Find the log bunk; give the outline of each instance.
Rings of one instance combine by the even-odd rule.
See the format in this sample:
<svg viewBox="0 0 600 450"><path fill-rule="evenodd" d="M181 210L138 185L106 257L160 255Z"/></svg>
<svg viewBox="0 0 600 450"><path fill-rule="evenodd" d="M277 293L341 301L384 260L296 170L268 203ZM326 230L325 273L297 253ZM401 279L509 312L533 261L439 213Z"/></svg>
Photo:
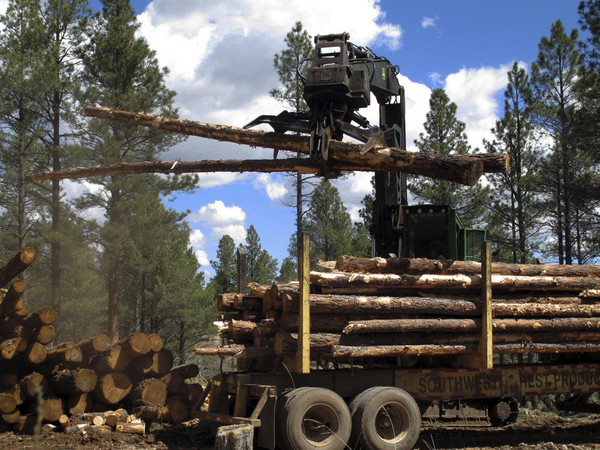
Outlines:
<svg viewBox="0 0 600 450"><path fill-rule="evenodd" d="M16 278L37 258L34 248L24 248L0 270L0 287L5 287L0 294L0 432L11 430L22 433L32 433L39 413L47 427L73 433L86 429L99 433L117 431L131 433L144 433L145 422L164 420L181 422L189 419L190 411L197 407L203 393L202 385L185 382L199 374L199 368L194 363L173 368L174 357L170 351L164 348L162 339L156 334L135 333L112 345L105 334L97 334L78 343L68 342L54 346L55 331L53 325L57 313L51 308L43 307L31 312L21 297L25 290L25 281Z"/></svg>
<svg viewBox="0 0 600 450"><path fill-rule="evenodd" d="M379 258L370 259L341 256L336 264L326 263L331 271L310 273L310 359L321 368L334 363L369 364L387 359L395 367L459 366L479 352L483 327L482 308L482 265L476 262L440 261L423 259ZM562 361L570 363L600 359L600 266L525 265L493 263L491 267L491 322L492 350L497 362L511 362L514 355L538 355L530 358L537 362ZM282 361L291 360L297 352L298 342L300 296L298 282L284 285L262 286L251 284L249 294L220 294L217 305L220 312L220 333L225 345L219 348L196 349L197 354L235 357L245 369L253 363L253 370L270 370Z"/></svg>

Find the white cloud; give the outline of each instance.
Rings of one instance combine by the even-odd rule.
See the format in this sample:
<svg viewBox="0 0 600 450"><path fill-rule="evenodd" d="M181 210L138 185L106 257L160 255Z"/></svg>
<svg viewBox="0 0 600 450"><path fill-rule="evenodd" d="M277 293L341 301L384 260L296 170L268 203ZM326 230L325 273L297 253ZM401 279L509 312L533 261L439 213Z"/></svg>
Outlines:
<svg viewBox="0 0 600 450"><path fill-rule="evenodd" d="M234 205L227 207L220 199L214 202L200 208L197 213L193 213L188 216L189 220L195 222L204 222L207 226L212 228L217 227L224 227L234 225L239 225L243 224L246 218L246 214L242 208Z"/></svg>
<svg viewBox="0 0 600 450"><path fill-rule="evenodd" d="M246 230L244 225L239 225L232 224L225 226L220 226L214 227L211 233L211 238L212 242L217 243L224 235L228 235L232 237L236 245L245 242L246 236Z"/></svg>
<svg viewBox="0 0 600 450"><path fill-rule="evenodd" d="M466 123L466 130L471 146L482 148L482 139L492 139L491 130L495 125L499 112L499 106L496 96L498 92L506 88L507 80L507 73L513 64L506 64L497 68L491 67L485 67L468 69L463 67L459 72L446 76L445 90L451 100L458 105L457 115L460 120Z"/></svg>
<svg viewBox="0 0 600 450"><path fill-rule="evenodd" d="M430 27L435 27L436 25L436 23L435 23L438 19L438 17L433 18L429 17L423 17L423 19L421 23L421 26L425 29L429 28Z"/></svg>
<svg viewBox="0 0 600 450"><path fill-rule="evenodd" d="M242 174L234 173L225 172L221 173L207 173L199 175L199 188L209 188L227 185L232 184L243 179L247 177L247 174Z"/></svg>
<svg viewBox="0 0 600 450"><path fill-rule="evenodd" d="M264 189L267 194L271 200L279 199L285 196L288 191L283 182L281 176L265 173L261 173L255 177L252 183L253 187L258 190Z"/></svg>

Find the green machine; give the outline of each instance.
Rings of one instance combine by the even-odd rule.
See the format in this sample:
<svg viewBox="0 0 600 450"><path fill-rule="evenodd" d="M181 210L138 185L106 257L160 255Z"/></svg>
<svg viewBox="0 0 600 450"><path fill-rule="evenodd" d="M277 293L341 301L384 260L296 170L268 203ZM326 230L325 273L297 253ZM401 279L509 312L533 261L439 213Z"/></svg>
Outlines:
<svg viewBox="0 0 600 450"><path fill-rule="evenodd" d="M486 229L466 228L454 208L446 205L413 205L411 206L402 206L401 224L402 234L402 243L401 256L407 258L417 258L440 259L472 261L481 261L481 245L486 239Z"/></svg>

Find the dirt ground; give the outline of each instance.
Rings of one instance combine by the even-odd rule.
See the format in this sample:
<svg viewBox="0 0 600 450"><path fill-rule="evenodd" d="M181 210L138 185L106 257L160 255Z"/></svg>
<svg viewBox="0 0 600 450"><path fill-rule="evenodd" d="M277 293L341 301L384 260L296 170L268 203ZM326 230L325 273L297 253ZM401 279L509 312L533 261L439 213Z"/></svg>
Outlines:
<svg viewBox="0 0 600 450"><path fill-rule="evenodd" d="M567 417L561 417L553 414L523 411L520 415L517 423L503 428L490 426L486 423L424 423L420 439L415 448L419 450L444 450L575 450L600 449L600 415L574 415ZM214 443L210 429L206 425L195 422L191 422L186 425L166 425L156 424L150 428L151 432L143 436L113 432L108 435L94 435L90 433L74 435L67 435L55 432L44 433L37 441L31 436L19 436L9 432L0 434L0 449L20 450L43 449L109 450L207 450L212 449Z"/></svg>

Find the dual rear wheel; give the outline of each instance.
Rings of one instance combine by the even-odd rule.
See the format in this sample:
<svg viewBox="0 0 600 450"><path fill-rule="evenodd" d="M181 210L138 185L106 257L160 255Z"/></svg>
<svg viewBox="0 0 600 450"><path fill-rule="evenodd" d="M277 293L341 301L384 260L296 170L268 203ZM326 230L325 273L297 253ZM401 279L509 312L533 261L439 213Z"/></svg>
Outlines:
<svg viewBox="0 0 600 450"><path fill-rule="evenodd" d="M412 448L418 439L421 424L419 408L414 399L403 390L392 387L373 387L359 394L351 403L349 407L339 395L328 389L304 387L286 392L278 403L279 409L276 422L277 430L277 441L279 446L287 450L342 450L350 444L350 448L376 450L407 450Z"/></svg>

